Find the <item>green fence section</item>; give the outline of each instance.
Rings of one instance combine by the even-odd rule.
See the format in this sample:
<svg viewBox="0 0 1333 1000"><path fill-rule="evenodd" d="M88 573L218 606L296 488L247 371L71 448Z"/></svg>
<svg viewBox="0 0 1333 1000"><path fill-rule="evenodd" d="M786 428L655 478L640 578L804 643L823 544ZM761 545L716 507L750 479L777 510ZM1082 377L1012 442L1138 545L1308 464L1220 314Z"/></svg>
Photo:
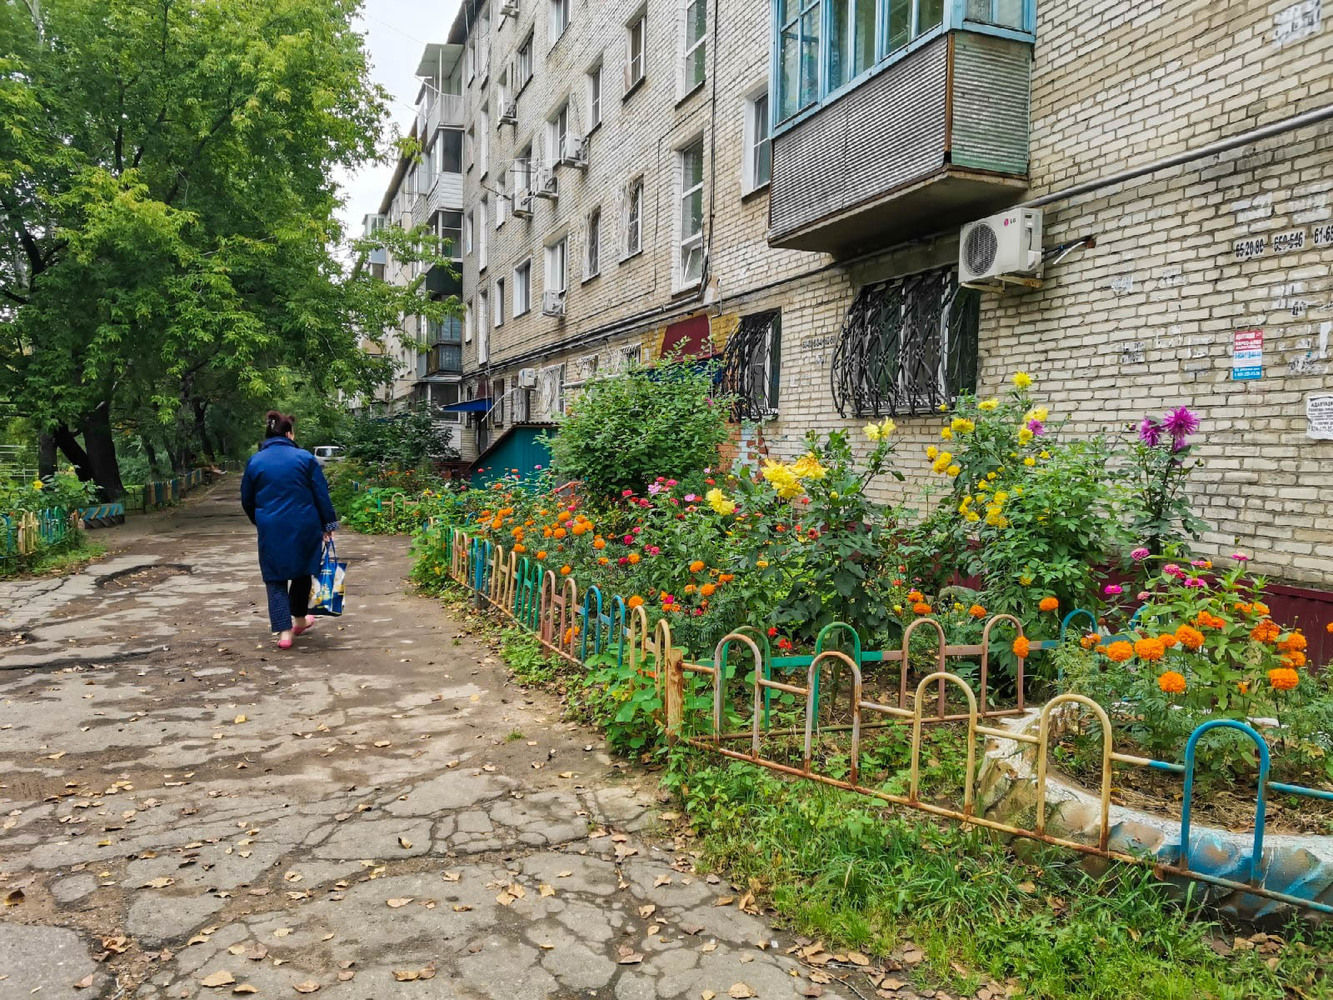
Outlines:
<svg viewBox="0 0 1333 1000"><path fill-rule="evenodd" d="M72 513L64 508L54 507L36 511L22 511L0 514L0 573L12 573L26 560L45 552L57 549L69 543L80 529L81 522L77 512Z"/></svg>

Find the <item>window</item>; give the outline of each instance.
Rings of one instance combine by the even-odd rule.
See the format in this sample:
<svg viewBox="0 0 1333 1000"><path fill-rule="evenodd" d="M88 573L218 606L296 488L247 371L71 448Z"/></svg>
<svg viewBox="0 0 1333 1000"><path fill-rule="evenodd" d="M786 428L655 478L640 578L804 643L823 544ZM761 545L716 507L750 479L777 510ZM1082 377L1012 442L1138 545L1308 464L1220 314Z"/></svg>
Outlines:
<svg viewBox="0 0 1333 1000"><path fill-rule="evenodd" d="M477 73L481 84L485 84L489 76L491 43L488 17L484 16L479 21L476 33L477 41Z"/></svg>
<svg viewBox="0 0 1333 1000"><path fill-rule="evenodd" d="M477 132L477 152L480 176L485 176L488 171L489 137L488 108L484 106L479 110Z"/></svg>
<svg viewBox="0 0 1333 1000"><path fill-rule="evenodd" d="M568 122L569 114L568 101L560 107L552 119L548 120L547 135L547 145L548 149L547 158L548 166L554 168L566 151L568 142Z"/></svg>
<svg viewBox="0 0 1333 1000"><path fill-rule="evenodd" d="M966 19L990 23L1019 30L1024 29L1024 0L968 0L966 10Z"/></svg>
<svg viewBox="0 0 1333 1000"><path fill-rule="evenodd" d="M462 173L462 168L463 130L446 128L439 130L436 146L437 151L436 160L440 173Z"/></svg>
<svg viewBox="0 0 1333 1000"><path fill-rule="evenodd" d="M459 402L459 385L455 383L434 383L429 386L429 398L430 404L436 411L439 419L449 422L456 423L461 422L462 414L456 411L446 411L441 408Z"/></svg>
<svg viewBox="0 0 1333 1000"><path fill-rule="evenodd" d="M476 40L475 36L470 36L467 42L464 55L465 73L466 78L469 83L473 81L476 71Z"/></svg>
<svg viewBox="0 0 1333 1000"><path fill-rule="evenodd" d="M778 309L744 317L728 342L725 350L721 377L724 392L736 397L732 420L760 420L776 415L778 404L781 317Z"/></svg>
<svg viewBox="0 0 1333 1000"><path fill-rule="evenodd" d="M515 267L513 279L513 316L517 317L527 313L531 307L531 260L529 259Z"/></svg>
<svg viewBox="0 0 1333 1000"><path fill-rule="evenodd" d="M746 114L744 130L744 146L745 154L743 166L742 192L748 193L770 184L772 171L772 158L768 92L766 88L756 92L746 103Z"/></svg>
<svg viewBox="0 0 1333 1000"><path fill-rule="evenodd" d="M830 45L828 90L833 90L858 76L876 62L876 24L878 0L830 0Z"/></svg>
<svg viewBox="0 0 1333 1000"><path fill-rule="evenodd" d="M681 287L701 280L703 264L703 189L704 183L703 142L701 138L690 146L680 151L678 155L680 177L678 261L678 282Z"/></svg>
<svg viewBox="0 0 1333 1000"><path fill-rule="evenodd" d="M626 224L626 241L625 252L627 257L639 253L642 248L642 218L644 195L644 185L642 177L631 182L628 190Z"/></svg>
<svg viewBox="0 0 1333 1000"><path fill-rule="evenodd" d="M568 26L570 18L570 0L549 0L550 8L550 18L549 25L550 29L549 40L550 46L553 47L562 35Z"/></svg>
<svg viewBox="0 0 1333 1000"><path fill-rule="evenodd" d="M681 90L682 96L691 92L704 82L706 73L707 0L686 0L683 46L682 85Z"/></svg>
<svg viewBox="0 0 1333 1000"><path fill-rule="evenodd" d="M514 186L516 192L532 191L532 157L533 153L531 144L527 144L519 153L513 164L514 176Z"/></svg>
<svg viewBox="0 0 1333 1000"><path fill-rule="evenodd" d="M491 321L489 293L485 290L479 290L477 299L478 307L477 327L478 333L479 354L481 350L480 344L484 341L484 335Z"/></svg>
<svg viewBox="0 0 1333 1000"><path fill-rule="evenodd" d="M466 133L465 146L465 161L467 170L471 170L475 161L476 151L476 140L474 128L469 128Z"/></svg>
<svg viewBox="0 0 1333 1000"><path fill-rule="evenodd" d="M499 278L495 280L493 325L496 329L503 326L505 319L505 278Z"/></svg>
<svg viewBox="0 0 1333 1000"><path fill-rule="evenodd" d="M863 287L850 307L833 356L832 386L835 405L843 416L899 416L928 414L952 403L959 394L976 390L980 293L959 286L952 268L942 268Z"/></svg>
<svg viewBox="0 0 1333 1000"><path fill-rule="evenodd" d="M441 321L426 320L425 339L428 351L422 356L425 366L423 374L462 373L462 319L457 316L451 316Z"/></svg>
<svg viewBox="0 0 1333 1000"><path fill-rule="evenodd" d="M505 379L496 379L494 383L494 399L491 411L491 421L494 426L502 426L504 421L505 405Z"/></svg>
<svg viewBox="0 0 1333 1000"><path fill-rule="evenodd" d="M600 238L601 214L600 209L594 209L589 213L586 230L583 280L586 281L598 275L600 271Z"/></svg>
<svg viewBox="0 0 1333 1000"><path fill-rule="evenodd" d="M566 291L567 285L567 254L568 242L567 238L563 238L546 247L546 259L545 290L562 293Z"/></svg>
<svg viewBox="0 0 1333 1000"><path fill-rule="evenodd" d="M590 134L601 123L602 117L601 104L603 67L600 62L586 73L586 81L588 116L588 126L587 130Z"/></svg>
<svg viewBox="0 0 1333 1000"><path fill-rule="evenodd" d="M516 93L522 90L531 79L533 72L533 60L532 55L533 37L530 33L518 47L515 59L515 78L513 83Z"/></svg>
<svg viewBox="0 0 1333 1000"><path fill-rule="evenodd" d="M495 193L496 197L495 210L495 226L497 230L502 227L507 216L507 208L506 179L505 174L502 170L497 176Z"/></svg>
<svg viewBox="0 0 1333 1000"><path fill-rule="evenodd" d="M646 72L646 10L627 26L627 51L624 72L624 91L626 96L644 79Z"/></svg>
<svg viewBox="0 0 1333 1000"><path fill-rule="evenodd" d="M779 27L778 58L780 70L780 97L781 117L785 119L814 103L819 93L820 24L822 0L778 0L778 23Z"/></svg>
<svg viewBox="0 0 1333 1000"><path fill-rule="evenodd" d="M477 231L476 235L478 256L478 269L483 270L487 267L488 249L488 230L487 226L488 212L488 200L484 195L477 206Z"/></svg>
<svg viewBox="0 0 1333 1000"><path fill-rule="evenodd" d="M436 213L432 228L439 241L439 255L451 260L460 261L463 255L462 231L463 217L461 212L447 210Z"/></svg>
<svg viewBox="0 0 1333 1000"><path fill-rule="evenodd" d="M470 301L465 305L464 322L464 343L472 343L474 338L475 318L475 312Z"/></svg>
<svg viewBox="0 0 1333 1000"><path fill-rule="evenodd" d="M471 255L474 251L474 220L473 213L470 212L465 215L463 222L463 250L466 255Z"/></svg>

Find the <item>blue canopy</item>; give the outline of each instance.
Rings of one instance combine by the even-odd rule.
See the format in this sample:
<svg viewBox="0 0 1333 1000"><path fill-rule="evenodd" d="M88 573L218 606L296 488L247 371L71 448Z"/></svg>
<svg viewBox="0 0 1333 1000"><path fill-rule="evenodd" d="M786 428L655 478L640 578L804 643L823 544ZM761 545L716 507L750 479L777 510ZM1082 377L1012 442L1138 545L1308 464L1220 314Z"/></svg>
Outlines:
<svg viewBox="0 0 1333 1000"><path fill-rule="evenodd" d="M444 412L468 413L472 412L485 413L491 409L492 403L491 398L478 398L438 407Z"/></svg>

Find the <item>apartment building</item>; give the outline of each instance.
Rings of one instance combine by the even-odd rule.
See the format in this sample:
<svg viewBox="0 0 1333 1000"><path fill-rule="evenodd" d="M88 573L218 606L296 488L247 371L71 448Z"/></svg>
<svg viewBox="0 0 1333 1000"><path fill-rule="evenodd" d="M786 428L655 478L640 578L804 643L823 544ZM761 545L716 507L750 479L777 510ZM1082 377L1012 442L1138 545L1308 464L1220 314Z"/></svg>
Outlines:
<svg viewBox="0 0 1333 1000"><path fill-rule="evenodd" d="M589 378L665 352L722 359L725 384L742 397L738 435L746 447L789 458L808 431L858 427L868 416L895 416L904 484L883 484L885 498L911 497L930 476L923 448L938 439L939 408L961 391L997 392L1016 368L1031 371L1052 411L1078 433L1124 433L1143 416L1186 403L1203 417L1196 506L1211 525L1209 551L1250 550L1257 569L1303 585L1326 586L1333 535L1325 516L1332 481L1328 335L1333 326L1333 175L1330 38L1319 0L1121 0L545 0L466 0L446 39L462 136L462 401L475 400L468 433L482 449L515 426L554 422ZM965 249L980 278L959 286L960 228L997 216ZM1004 219L1032 235L1013 240Z"/></svg>

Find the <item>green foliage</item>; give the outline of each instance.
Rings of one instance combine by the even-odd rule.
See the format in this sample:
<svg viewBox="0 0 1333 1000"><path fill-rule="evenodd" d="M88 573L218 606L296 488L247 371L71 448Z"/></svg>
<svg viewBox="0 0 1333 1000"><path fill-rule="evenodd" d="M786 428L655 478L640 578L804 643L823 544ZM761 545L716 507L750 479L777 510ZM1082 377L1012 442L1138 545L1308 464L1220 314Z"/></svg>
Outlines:
<svg viewBox="0 0 1333 1000"><path fill-rule="evenodd" d="M57 508L69 511L94 503L96 489L93 484L81 482L72 472L63 471L45 479L22 482L12 480L0 479L0 513L44 510L50 508Z"/></svg>
<svg viewBox="0 0 1333 1000"><path fill-rule="evenodd" d="M625 373L600 377L585 386L550 443L554 464L564 478L580 480L589 497L609 498L626 489L640 490L658 475L678 479L718 464L718 447L726 438L730 400L716 394L711 369L697 370L692 363L666 361L650 367L634 365Z"/></svg>
<svg viewBox="0 0 1333 1000"><path fill-rule="evenodd" d="M453 428L438 426L427 408L418 407L411 410L385 417L361 415L349 418L346 430L340 439L344 444L346 458L374 467L386 467L396 470L414 469L432 463L457 459L459 453L451 444Z"/></svg>
<svg viewBox="0 0 1333 1000"><path fill-rule="evenodd" d="M1194 514L1186 489L1190 474L1203 464L1199 460L1191 461L1192 444L1174 447L1174 441L1168 436L1155 446L1140 439L1131 445L1123 477L1126 487L1124 508L1128 533L1136 543L1141 543L1153 556L1169 552L1189 553L1188 540L1197 540L1209 525Z"/></svg>

